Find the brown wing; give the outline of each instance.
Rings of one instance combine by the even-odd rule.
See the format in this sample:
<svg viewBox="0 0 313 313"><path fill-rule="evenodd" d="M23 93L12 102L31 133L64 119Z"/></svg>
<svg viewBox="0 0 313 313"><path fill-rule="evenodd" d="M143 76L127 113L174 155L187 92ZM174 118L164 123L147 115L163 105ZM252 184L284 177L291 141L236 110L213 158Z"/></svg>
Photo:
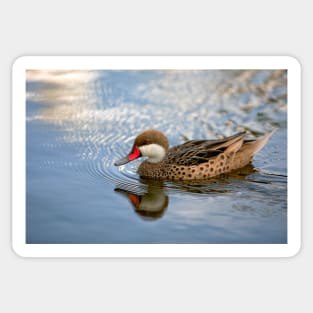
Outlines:
<svg viewBox="0 0 313 313"><path fill-rule="evenodd" d="M223 152L231 145L236 142L243 139L246 133L242 132L235 135L219 140L191 140L181 145L171 148L168 152L166 161L172 164L182 165L187 166L196 165L207 162L210 158L214 157Z"/></svg>

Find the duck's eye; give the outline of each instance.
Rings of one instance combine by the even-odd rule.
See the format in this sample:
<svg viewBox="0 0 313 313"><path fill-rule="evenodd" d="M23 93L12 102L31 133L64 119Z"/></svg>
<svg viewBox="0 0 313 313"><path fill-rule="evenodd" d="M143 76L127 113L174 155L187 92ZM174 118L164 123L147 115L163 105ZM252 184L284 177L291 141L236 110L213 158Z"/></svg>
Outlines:
<svg viewBox="0 0 313 313"><path fill-rule="evenodd" d="M147 145L151 143L152 142L148 140L144 140L142 144L143 145Z"/></svg>

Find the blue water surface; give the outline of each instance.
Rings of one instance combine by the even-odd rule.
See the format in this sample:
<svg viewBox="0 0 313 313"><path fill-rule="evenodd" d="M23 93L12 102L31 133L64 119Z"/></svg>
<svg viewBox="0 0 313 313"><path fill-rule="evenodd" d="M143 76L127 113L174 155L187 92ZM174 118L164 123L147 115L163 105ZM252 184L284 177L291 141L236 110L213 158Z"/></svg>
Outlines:
<svg viewBox="0 0 313 313"><path fill-rule="evenodd" d="M287 74L285 70L236 71L174 71L42 71L27 71L26 168L27 179L26 216L26 235L28 244L49 243L283 243L287 243ZM117 168L113 162L128 153L137 134L148 128L159 129L167 135L172 146L190 139L221 138L243 130L247 131L247 137L253 139L275 128L276 131L267 144L255 157L250 165L237 172L198 183L157 182L141 180L136 171L141 159Z"/></svg>

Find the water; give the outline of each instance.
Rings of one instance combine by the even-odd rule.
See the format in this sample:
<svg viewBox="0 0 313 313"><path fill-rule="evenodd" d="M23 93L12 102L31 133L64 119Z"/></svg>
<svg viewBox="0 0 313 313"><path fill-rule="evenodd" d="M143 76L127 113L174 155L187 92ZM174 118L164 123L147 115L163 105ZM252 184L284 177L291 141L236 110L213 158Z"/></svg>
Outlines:
<svg viewBox="0 0 313 313"><path fill-rule="evenodd" d="M27 71L27 117L26 121L27 147L27 191L26 230L27 243L287 243L287 72L266 70L192 71L37 71ZM256 156L251 164L237 172L205 181L192 183L154 182L141 180L135 171L142 160L137 160L120 167L113 166L114 161L128 153L137 134L148 128L159 129L167 135L172 146L190 139L221 138L245 129L252 139L274 128L278 129L268 143Z"/></svg>

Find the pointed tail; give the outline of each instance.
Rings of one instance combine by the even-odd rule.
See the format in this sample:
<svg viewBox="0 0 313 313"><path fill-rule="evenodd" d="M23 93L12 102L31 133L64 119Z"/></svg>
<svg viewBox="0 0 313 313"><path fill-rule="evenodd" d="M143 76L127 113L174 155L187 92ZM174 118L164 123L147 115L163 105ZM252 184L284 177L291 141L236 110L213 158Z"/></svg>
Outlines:
<svg viewBox="0 0 313 313"><path fill-rule="evenodd" d="M255 140L256 141L249 142L247 143L247 147L250 143L251 144L252 152L252 156L253 156L259 152L265 145L269 139L274 133L277 130L275 129L270 132Z"/></svg>

